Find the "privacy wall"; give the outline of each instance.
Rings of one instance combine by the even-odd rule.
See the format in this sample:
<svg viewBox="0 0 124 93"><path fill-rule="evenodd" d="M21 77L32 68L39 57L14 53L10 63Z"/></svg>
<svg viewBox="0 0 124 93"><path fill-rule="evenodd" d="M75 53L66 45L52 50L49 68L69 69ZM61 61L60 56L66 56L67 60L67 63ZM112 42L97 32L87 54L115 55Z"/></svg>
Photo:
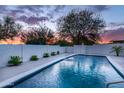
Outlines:
<svg viewBox="0 0 124 93"><path fill-rule="evenodd" d="M110 51L112 51L112 47L115 46L122 46L124 48L124 44L104 44L100 45L95 45L83 46L85 45L79 46L74 46L73 50L75 54L76 53L79 53L93 55L107 55L112 56L117 55L113 52ZM124 56L124 50L120 53L120 56Z"/></svg>
<svg viewBox="0 0 124 93"><path fill-rule="evenodd" d="M48 53L60 51L60 53L64 53L65 52L65 48L63 47L58 46L54 45L55 46L47 45L0 45L0 67L4 67L6 66L8 61L10 58L10 56L19 56L23 58L23 62L25 62L29 61L29 60L32 55L36 55L40 58L43 57L43 53L47 53L46 52Z"/></svg>
<svg viewBox="0 0 124 93"><path fill-rule="evenodd" d="M60 51L60 53L71 53L82 54L97 55L113 55L111 56L115 55L115 53L111 53L111 50L113 46L122 46L124 49L124 44L107 44L103 45L94 45L90 46L82 45L76 45L72 47L62 47L55 45L51 46L53 45L0 45L0 67L4 67L6 66L8 61L10 58L10 56L19 56L23 58L23 62L28 62L30 58L32 55L36 55L40 58L44 56L42 55L47 52L48 53ZM124 56L124 51L122 51L121 56Z"/></svg>

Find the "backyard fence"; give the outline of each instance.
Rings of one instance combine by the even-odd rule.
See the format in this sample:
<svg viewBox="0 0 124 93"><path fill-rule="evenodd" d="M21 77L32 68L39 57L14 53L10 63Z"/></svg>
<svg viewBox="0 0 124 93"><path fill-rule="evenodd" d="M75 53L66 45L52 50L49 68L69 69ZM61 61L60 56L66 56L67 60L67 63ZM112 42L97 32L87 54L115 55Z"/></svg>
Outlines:
<svg viewBox="0 0 124 93"><path fill-rule="evenodd" d="M58 50L60 53L64 53L65 51L64 47L61 47L56 45L50 46L52 45L0 45L0 67L3 67L7 65L8 61L10 58L10 56L18 56L22 57L24 63L25 62L29 61L29 60L32 55L36 55L40 58L43 57L44 52L45 53L57 52Z"/></svg>
<svg viewBox="0 0 124 93"><path fill-rule="evenodd" d="M94 45L90 46L82 45L76 45L72 47L61 47L57 45L0 45L0 67L5 67L7 65L8 61L10 58L10 56L19 56L23 58L23 62L28 62L30 58L32 55L36 55L40 58L43 57L44 52L45 53L57 52L58 51L61 53L70 53L83 54L98 55L115 55L115 53L110 53L113 46L122 46L124 49L124 44L106 44L104 45ZM120 56L124 56L124 51L122 52L121 52Z"/></svg>
<svg viewBox="0 0 124 93"><path fill-rule="evenodd" d="M72 51L73 53L77 53L81 54L79 53L83 54L96 55L104 55L102 56L106 55L111 56L115 56L116 55L115 52L110 52L112 51L112 47L115 46L122 46L123 50L124 48L124 44L101 44L103 45L97 44L99 45L77 45L73 47ZM124 49L122 52L121 50L120 56L124 56Z"/></svg>

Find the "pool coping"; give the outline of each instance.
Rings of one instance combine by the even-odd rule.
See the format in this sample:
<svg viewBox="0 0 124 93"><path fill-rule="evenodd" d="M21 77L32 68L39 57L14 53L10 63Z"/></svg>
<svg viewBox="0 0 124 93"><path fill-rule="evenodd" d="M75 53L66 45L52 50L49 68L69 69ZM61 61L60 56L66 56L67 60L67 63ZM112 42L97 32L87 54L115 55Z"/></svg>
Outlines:
<svg viewBox="0 0 124 93"><path fill-rule="evenodd" d="M28 76L32 75L50 66L65 59L73 56L77 55L79 54L70 54L67 56L65 56L61 58L54 60L50 61L50 62L37 67L37 68L32 69L25 72L19 74L15 76L1 82L0 83L0 88L7 88L12 87L17 83L21 81Z"/></svg>
<svg viewBox="0 0 124 93"><path fill-rule="evenodd" d="M42 70L48 67L61 61L70 57L77 55L85 55L89 56L87 55L91 56L90 54L86 54L76 53L74 54L70 54L61 58L54 60L50 61L50 62L37 67L37 68L32 69L25 72L19 74L15 76L1 82L0 83L0 87L3 88L9 88L14 86L20 82L25 81L23 80L27 79L35 74L36 74ZM99 56L106 57L110 64L117 72L118 73L120 74L118 75L122 74L121 77L122 77L123 74L123 79L124 77L124 69L123 71L122 67L121 67L115 62L113 62L112 58L111 60L111 56L102 55L91 55L93 56Z"/></svg>
<svg viewBox="0 0 124 93"><path fill-rule="evenodd" d="M119 74L120 72L123 76L122 76L124 80L124 69L116 62L116 61L111 58L111 56L106 56L106 57L109 61L111 65L119 71Z"/></svg>

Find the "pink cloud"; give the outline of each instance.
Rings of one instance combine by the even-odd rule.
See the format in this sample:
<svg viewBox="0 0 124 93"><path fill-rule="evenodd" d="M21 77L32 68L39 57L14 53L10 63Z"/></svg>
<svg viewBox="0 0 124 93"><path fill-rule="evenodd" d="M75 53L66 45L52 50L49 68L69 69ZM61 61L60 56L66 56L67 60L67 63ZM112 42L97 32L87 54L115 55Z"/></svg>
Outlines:
<svg viewBox="0 0 124 93"><path fill-rule="evenodd" d="M103 42L104 41L108 41L119 40L124 40L124 28L120 28L115 30L110 30L105 33L101 35L102 37Z"/></svg>

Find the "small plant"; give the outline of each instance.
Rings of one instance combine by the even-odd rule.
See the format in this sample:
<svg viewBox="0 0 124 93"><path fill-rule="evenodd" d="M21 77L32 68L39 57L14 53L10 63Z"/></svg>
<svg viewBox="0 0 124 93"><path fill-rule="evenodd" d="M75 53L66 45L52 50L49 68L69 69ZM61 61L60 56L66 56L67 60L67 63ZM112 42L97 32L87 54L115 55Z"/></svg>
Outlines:
<svg viewBox="0 0 124 93"><path fill-rule="evenodd" d="M43 56L44 58L49 57L49 53L44 53Z"/></svg>
<svg viewBox="0 0 124 93"><path fill-rule="evenodd" d="M112 50L111 52L115 52L117 57L118 56L120 55L120 54L123 50L124 49L120 46L114 46L113 45Z"/></svg>
<svg viewBox="0 0 124 93"><path fill-rule="evenodd" d="M30 59L30 61L37 61L39 59L36 55L32 55Z"/></svg>
<svg viewBox="0 0 124 93"><path fill-rule="evenodd" d="M55 52L51 52L51 56L55 56L57 54Z"/></svg>
<svg viewBox="0 0 124 93"><path fill-rule="evenodd" d="M57 52L58 56L60 53L58 50Z"/></svg>
<svg viewBox="0 0 124 93"><path fill-rule="evenodd" d="M11 56L9 61L8 62L9 67L10 66L14 66L19 65L22 63L21 58L18 56Z"/></svg>

